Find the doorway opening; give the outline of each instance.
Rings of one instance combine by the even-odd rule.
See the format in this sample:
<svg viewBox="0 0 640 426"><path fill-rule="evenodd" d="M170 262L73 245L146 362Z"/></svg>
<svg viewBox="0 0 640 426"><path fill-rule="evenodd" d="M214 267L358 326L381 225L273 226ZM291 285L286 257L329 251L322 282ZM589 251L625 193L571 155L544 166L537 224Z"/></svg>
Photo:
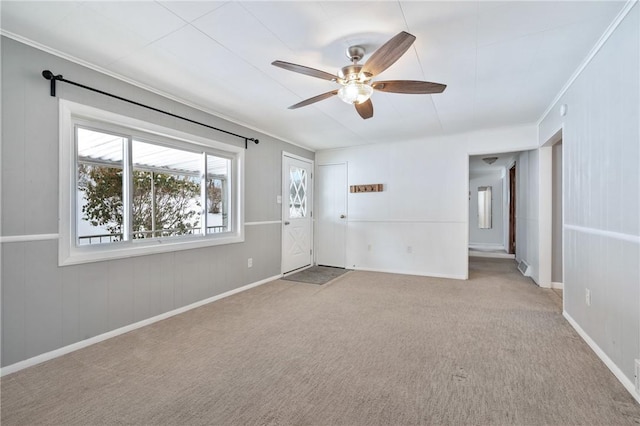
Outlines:
<svg viewBox="0 0 640 426"><path fill-rule="evenodd" d="M538 234L538 284L542 287L563 289L564 285L563 270L563 214L562 210L563 200L562 166L563 136L563 129L561 128L539 148L539 171Z"/></svg>
<svg viewBox="0 0 640 426"><path fill-rule="evenodd" d="M490 257L515 259L515 186L516 162L519 152L504 152L469 156L469 256L476 257Z"/></svg>

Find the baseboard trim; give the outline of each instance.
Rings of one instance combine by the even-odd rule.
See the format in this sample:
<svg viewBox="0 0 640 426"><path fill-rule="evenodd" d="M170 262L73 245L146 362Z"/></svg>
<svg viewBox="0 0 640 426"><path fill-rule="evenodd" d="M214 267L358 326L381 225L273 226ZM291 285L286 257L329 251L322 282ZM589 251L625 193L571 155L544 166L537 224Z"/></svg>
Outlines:
<svg viewBox="0 0 640 426"><path fill-rule="evenodd" d="M495 243L471 243L470 241L469 245L469 249L478 250L504 250L506 251L505 247L503 244Z"/></svg>
<svg viewBox="0 0 640 426"><path fill-rule="evenodd" d="M117 329L59 348L13 364L0 369L0 377L19 371L56 358L103 341L123 334L171 317L230 296L273 281L282 277L282 273L220 294L164 313Z"/></svg>
<svg viewBox="0 0 640 426"><path fill-rule="evenodd" d="M552 289L556 289L563 290L564 288L564 287L563 283L555 282L552 281L550 284Z"/></svg>
<svg viewBox="0 0 640 426"><path fill-rule="evenodd" d="M635 388L635 385L606 354L597 344L578 324L566 311L563 311L563 316L576 331L580 336L603 362L621 383L639 404L640 402L640 395Z"/></svg>
<svg viewBox="0 0 640 426"><path fill-rule="evenodd" d="M514 254L502 253L497 253L481 251L475 251L474 249L470 249L469 252L469 257L495 258L504 259L511 259L515 260L515 256Z"/></svg>
<svg viewBox="0 0 640 426"><path fill-rule="evenodd" d="M346 268L361 271L373 272L388 273L404 275L409 275L430 277L439 278L446 278L451 279L466 280L469 278L464 275L442 274L427 273L421 272L401 270L384 269L361 267L355 266L351 268L348 267Z"/></svg>

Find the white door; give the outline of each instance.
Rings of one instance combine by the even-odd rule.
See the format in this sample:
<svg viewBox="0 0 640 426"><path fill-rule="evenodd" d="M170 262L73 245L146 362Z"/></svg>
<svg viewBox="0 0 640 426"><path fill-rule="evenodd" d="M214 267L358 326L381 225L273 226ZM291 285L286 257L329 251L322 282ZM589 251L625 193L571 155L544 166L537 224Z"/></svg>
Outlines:
<svg viewBox="0 0 640 426"><path fill-rule="evenodd" d="M322 165L318 167L318 174L317 179L318 187L317 216L316 214L317 231L316 236L317 240L317 264L321 265L345 268L346 261L347 197L347 164Z"/></svg>
<svg viewBox="0 0 640 426"><path fill-rule="evenodd" d="M312 183L311 179L312 163L308 160L290 157L285 154L283 158L283 238L282 271L285 273L311 265L312 261L311 240L312 218Z"/></svg>

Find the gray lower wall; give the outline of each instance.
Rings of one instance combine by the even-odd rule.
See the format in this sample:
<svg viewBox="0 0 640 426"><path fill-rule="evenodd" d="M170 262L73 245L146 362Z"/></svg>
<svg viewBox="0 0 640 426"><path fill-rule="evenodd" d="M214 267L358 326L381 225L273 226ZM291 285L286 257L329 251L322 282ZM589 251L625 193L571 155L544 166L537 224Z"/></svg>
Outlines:
<svg viewBox="0 0 640 426"><path fill-rule="evenodd" d="M6 366L32 357L278 274L281 267L281 239L280 224L246 225L244 243L235 244L62 267L57 266L58 240L2 243L2 294L1 365ZM48 69L69 79L92 86L237 133L261 139L259 145L251 144L245 156L245 220L250 223L281 220L281 204L276 204L276 197L281 194L281 157L284 150L313 160L314 153L170 100L2 36L2 237L58 233L58 99L49 96L49 82L42 78L41 71ZM237 146L244 146L243 140L64 84L58 84L58 97L158 124ZM253 257L253 268L247 268L248 257Z"/></svg>

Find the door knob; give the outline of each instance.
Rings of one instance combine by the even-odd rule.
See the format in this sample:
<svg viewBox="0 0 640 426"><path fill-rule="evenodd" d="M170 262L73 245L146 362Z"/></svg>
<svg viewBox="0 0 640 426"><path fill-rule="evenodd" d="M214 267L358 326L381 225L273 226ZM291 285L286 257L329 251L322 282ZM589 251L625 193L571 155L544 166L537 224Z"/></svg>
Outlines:
<svg viewBox="0 0 640 426"><path fill-rule="evenodd" d="M285 221L284 224L284 225L288 225L291 223L289 221Z"/></svg>
<svg viewBox="0 0 640 426"><path fill-rule="evenodd" d="M341 215L340 216L341 219L343 219L347 217L343 214Z"/></svg>

